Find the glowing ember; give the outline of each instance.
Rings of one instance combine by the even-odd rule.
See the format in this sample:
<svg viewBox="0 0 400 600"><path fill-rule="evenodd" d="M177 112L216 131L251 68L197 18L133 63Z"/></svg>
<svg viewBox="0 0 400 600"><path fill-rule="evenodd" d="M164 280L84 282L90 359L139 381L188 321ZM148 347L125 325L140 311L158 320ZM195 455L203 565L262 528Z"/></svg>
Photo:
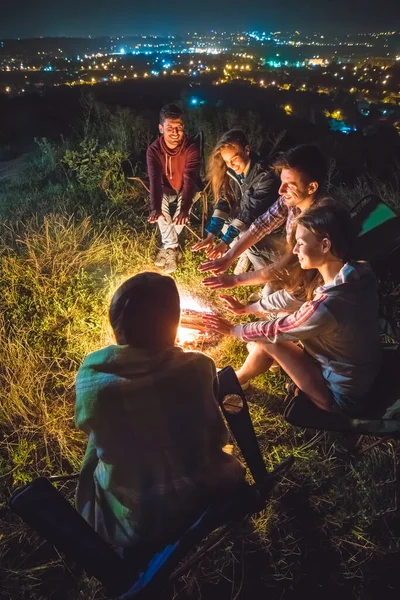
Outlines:
<svg viewBox="0 0 400 600"><path fill-rule="evenodd" d="M178 329L177 339L177 343L181 346L185 347L190 346L195 346L204 341L209 339L210 335L205 329L203 324L201 315L205 313L212 313L212 310L208 307L201 305L198 301L187 294L180 294L181 314L181 323Z"/></svg>

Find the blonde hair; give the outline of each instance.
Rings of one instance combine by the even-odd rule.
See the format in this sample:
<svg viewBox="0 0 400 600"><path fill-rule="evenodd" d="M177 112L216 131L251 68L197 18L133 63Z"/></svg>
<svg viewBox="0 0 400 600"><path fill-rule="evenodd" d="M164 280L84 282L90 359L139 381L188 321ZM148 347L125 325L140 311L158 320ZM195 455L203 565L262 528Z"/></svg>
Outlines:
<svg viewBox="0 0 400 600"><path fill-rule="evenodd" d="M229 183L229 177L227 173L227 166L221 155L221 151L226 148L237 148L243 150L249 145L248 139L243 131L239 129L233 129L223 134L212 151L208 164L207 175L207 179L211 184L215 202L218 202L221 197L228 201L231 207L234 208L234 198L231 187Z"/></svg>

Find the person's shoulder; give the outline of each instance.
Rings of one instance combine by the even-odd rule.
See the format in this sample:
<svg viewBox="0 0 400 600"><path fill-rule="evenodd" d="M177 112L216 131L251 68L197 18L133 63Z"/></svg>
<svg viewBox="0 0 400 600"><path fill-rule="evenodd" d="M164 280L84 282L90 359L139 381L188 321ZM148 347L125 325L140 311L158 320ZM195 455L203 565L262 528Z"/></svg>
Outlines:
<svg viewBox="0 0 400 600"><path fill-rule="evenodd" d="M215 365L213 360L209 357L204 354L204 353L196 351L184 351L183 353L185 361L189 364L195 364L199 369L210 370L215 371Z"/></svg>
<svg viewBox="0 0 400 600"><path fill-rule="evenodd" d="M271 165L269 165L263 161L261 159L258 155L254 154L253 155L254 166L253 170L254 174L257 179L267 180L274 180L278 181L279 179Z"/></svg>
<svg viewBox="0 0 400 600"><path fill-rule="evenodd" d="M200 153L199 145L194 137L188 136L186 135L183 141L183 149L188 152Z"/></svg>
<svg viewBox="0 0 400 600"><path fill-rule="evenodd" d="M108 362L114 358L120 347L116 345L110 345L95 351L87 355L84 359L79 370L90 368L91 369L95 369Z"/></svg>
<svg viewBox="0 0 400 600"><path fill-rule="evenodd" d="M153 141L148 147L147 149L147 153L148 155L152 155L156 153L158 154L161 150L160 137L159 137Z"/></svg>

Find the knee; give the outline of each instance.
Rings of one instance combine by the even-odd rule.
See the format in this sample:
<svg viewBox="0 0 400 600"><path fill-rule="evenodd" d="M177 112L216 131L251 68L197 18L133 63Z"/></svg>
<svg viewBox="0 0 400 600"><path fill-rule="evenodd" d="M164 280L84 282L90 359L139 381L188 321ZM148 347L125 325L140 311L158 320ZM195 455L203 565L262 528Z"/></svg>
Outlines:
<svg viewBox="0 0 400 600"><path fill-rule="evenodd" d="M274 344L262 342L250 342L247 344L247 348L249 352L249 353L254 352L261 353L265 353L269 355L271 355L271 348L273 349Z"/></svg>
<svg viewBox="0 0 400 600"><path fill-rule="evenodd" d="M280 354L281 344L277 343L265 343L259 342L260 346L264 352L268 354L269 356L274 357Z"/></svg>

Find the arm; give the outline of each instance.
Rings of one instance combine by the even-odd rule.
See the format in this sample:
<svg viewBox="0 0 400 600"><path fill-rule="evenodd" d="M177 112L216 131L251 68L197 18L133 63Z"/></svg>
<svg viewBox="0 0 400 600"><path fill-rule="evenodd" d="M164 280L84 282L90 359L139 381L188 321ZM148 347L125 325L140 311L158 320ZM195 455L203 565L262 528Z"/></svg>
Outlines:
<svg viewBox="0 0 400 600"><path fill-rule="evenodd" d="M199 267L199 271L203 272L208 271L212 271L215 273L222 273L228 269L234 261L237 258L245 251L265 236L277 229L287 219L287 208L282 199L280 197L270 208L270 209L255 221L250 227L239 239L229 251L221 258L217 260L204 263ZM250 285L248 282L242 285Z"/></svg>
<svg viewBox="0 0 400 600"><path fill-rule="evenodd" d="M241 210L236 218L243 223L246 229L250 227L258 218L265 214L271 206L275 203L278 196L279 182L273 172L269 171L261 170L256 176L253 183L245 193L243 198Z"/></svg>
<svg viewBox="0 0 400 600"><path fill-rule="evenodd" d="M229 275L221 275L205 278L202 282L205 286L211 289L232 288L240 286L259 285L265 284L272 278L273 272L269 266L267 266L262 269L255 271L243 273L236 275L235 274ZM224 260L226 254L221 260Z"/></svg>
<svg viewBox="0 0 400 600"><path fill-rule="evenodd" d="M255 237L251 233L248 229L237 241L227 253L220 259L209 261L200 265L198 269L201 272L212 271L216 273L223 273L230 267L235 260L240 255L257 241Z"/></svg>
<svg viewBox="0 0 400 600"><path fill-rule="evenodd" d="M200 153L195 143L193 143L188 147L183 178L183 185L181 193L182 199L181 208L182 212L189 212L193 202L193 199L197 190L197 181L200 176Z"/></svg>
<svg viewBox="0 0 400 600"><path fill-rule="evenodd" d="M222 238L229 246L237 236L244 233L256 220L260 216L265 214L268 209L274 204L278 195L279 185L276 177L273 172L264 170L257 165L255 165L256 173L252 180L252 184L248 187L245 185L240 187L240 197L238 198L239 212L236 217L232 222L226 233Z"/></svg>
<svg viewBox="0 0 400 600"><path fill-rule="evenodd" d="M193 246L191 250L196 251L204 249L207 255L214 250L214 242L220 235L225 223L229 217L230 211L229 203L224 198L220 198L215 206L211 219L205 228L207 235L205 239L200 241ZM228 246L224 246L223 254L228 250Z"/></svg>
<svg viewBox="0 0 400 600"><path fill-rule="evenodd" d="M304 303L299 310L292 314L267 321L260 321L242 325L233 325L227 320L212 314L203 314L203 320L208 328L226 335L231 335L247 342L254 341L273 343L304 340L332 332L337 326L336 320L325 304L328 295L322 295L318 298Z"/></svg>
<svg viewBox="0 0 400 600"><path fill-rule="evenodd" d="M147 170L150 183L150 211L157 213L157 216L161 216L162 194L163 196L162 187L162 169L157 154L151 146L147 149L146 156Z"/></svg>
<svg viewBox="0 0 400 600"><path fill-rule="evenodd" d="M304 340L326 334L334 330L337 325L336 319L325 305L328 296L324 294L316 299L304 303L297 311L292 314L274 319L269 321L261 321L243 325L233 326L231 334L245 341L261 341L273 343Z"/></svg>

